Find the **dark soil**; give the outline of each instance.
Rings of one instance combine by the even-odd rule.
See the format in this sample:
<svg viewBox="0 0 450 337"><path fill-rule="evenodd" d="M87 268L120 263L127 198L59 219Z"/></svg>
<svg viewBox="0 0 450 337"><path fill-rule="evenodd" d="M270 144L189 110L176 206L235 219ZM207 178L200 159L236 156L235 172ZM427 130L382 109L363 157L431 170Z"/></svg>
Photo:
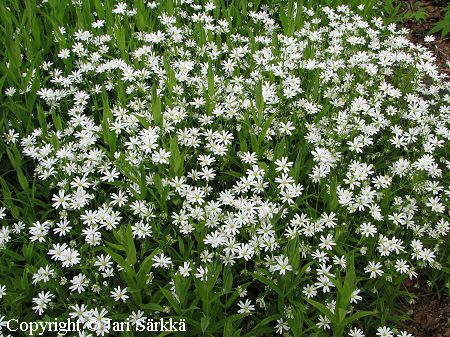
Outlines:
<svg viewBox="0 0 450 337"><path fill-rule="evenodd" d="M416 302L413 304L406 304L403 310L412 312L410 321L405 322L405 327L401 328L407 331L415 337L450 337L450 301L446 296L442 296L440 299L432 297L435 295L429 287L420 283L412 284L414 283L410 281L405 284L409 292L414 293L417 298Z"/></svg>
<svg viewBox="0 0 450 337"><path fill-rule="evenodd" d="M410 281L404 284L408 290L416 295L417 299L414 304L405 304L404 308L405 312L412 312L410 321L407 321L403 329L414 335L414 337L450 337L450 302L448 297L444 296L440 299L436 298L435 293L427 286L421 282L414 284ZM426 19L422 21L416 21L412 20L404 22L404 26L410 30L409 35L410 40L426 47L434 53L439 67L439 71L446 74L450 77L450 69L447 63L450 59L450 34L441 39L440 32L434 35L436 40L432 42L425 42L424 38L437 21L441 20L445 14L445 8L448 4L448 0L421 0L422 3L427 13ZM417 8L417 0L404 0L406 8L412 9Z"/></svg>
<svg viewBox="0 0 450 337"><path fill-rule="evenodd" d="M418 43L425 46L435 54L439 69L443 73L445 73L450 76L450 70L446 63L446 62L450 60L450 34L441 39L440 32L434 34L435 38L435 42L424 42L424 36L429 35L428 31L432 28L435 23L443 18L445 14L445 8L449 2L445 0L422 0L421 2L427 13L427 16L425 20L419 22L412 20L404 22L404 26L410 30L409 37L414 43ZM409 8L412 10L418 8L417 4L418 0L404 0L405 4L405 8Z"/></svg>

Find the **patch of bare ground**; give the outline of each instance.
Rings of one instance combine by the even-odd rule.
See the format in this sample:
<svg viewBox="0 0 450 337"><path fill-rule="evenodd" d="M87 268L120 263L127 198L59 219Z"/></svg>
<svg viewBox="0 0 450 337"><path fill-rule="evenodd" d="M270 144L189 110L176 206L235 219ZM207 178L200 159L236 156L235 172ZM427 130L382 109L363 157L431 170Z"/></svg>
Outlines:
<svg viewBox="0 0 450 337"><path fill-rule="evenodd" d="M402 305L405 311L409 312L411 319L408 321L404 322L405 326L401 328L418 337L450 337L450 302L447 296L442 296L440 299L436 297L434 292L426 285L420 282L415 282L409 281L404 284L410 292L414 293L417 298L415 302L411 304L406 303Z"/></svg>
<svg viewBox="0 0 450 337"><path fill-rule="evenodd" d="M425 20L419 22L412 20L404 22L404 26L410 30L409 35L410 40L425 46L435 54L439 69L442 73L446 73L450 78L450 69L447 63L450 59L450 34L447 37L441 38L439 33L433 35L437 38L432 42L425 42L424 40L425 36L429 35L429 31L434 25L437 22L443 18L445 14L445 8L448 2L445 0L421 0L423 6L427 12L427 16ZM414 8L414 3L417 3L417 0L406 0L403 2L407 3L408 8Z"/></svg>

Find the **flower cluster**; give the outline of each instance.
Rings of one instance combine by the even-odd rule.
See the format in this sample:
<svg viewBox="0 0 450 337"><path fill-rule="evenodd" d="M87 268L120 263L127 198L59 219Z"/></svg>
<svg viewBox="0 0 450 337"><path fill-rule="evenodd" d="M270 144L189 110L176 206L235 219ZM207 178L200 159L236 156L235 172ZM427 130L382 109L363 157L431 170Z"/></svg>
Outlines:
<svg viewBox="0 0 450 337"><path fill-rule="evenodd" d="M245 32L234 29L232 16L221 17L212 2L202 6L188 0L176 8L176 16L160 10L154 30L134 32L130 41L125 42L121 26L110 27L101 19L92 22L92 30L77 30L73 36L66 36L56 59L46 61L41 67L47 79L37 93L44 106L44 122L31 134L19 140L12 132L4 137L11 146L19 142L24 154L36 162L35 176L52 184L52 210L45 220L1 228L0 243L8 247L17 236L31 242L45 255L32 278L39 294L33 299L34 309L41 316L57 300L50 285L54 281L67 290L68 315L81 318L96 317L102 322L108 311L97 304L105 297L124 304L120 311L136 322L145 312L135 310L144 301L158 301L153 310L180 315L173 303L183 307L189 286L201 297L203 292L219 293L221 288L236 295L229 305L235 313L250 317L250 326L273 314L272 330L282 335L298 328L300 313L307 312L309 318L300 325L318 330L336 328L332 319L337 307L350 315L369 308L374 291L406 277L415 278L422 268L441 268L445 257L441 254L449 229L449 170L448 149L450 134L449 84L437 70L432 53L406 40L404 32L375 18L369 23L343 5L334 10L325 6L319 14L303 8L303 26L291 34L283 31L268 8L248 13ZM119 2L112 11L116 22L134 21L139 11ZM344 326L347 336L365 336L358 320ZM377 329L376 336L409 336L384 326ZM344 278L350 288L347 300L342 293ZM148 8L156 11L161 4L148 2ZM108 332L99 325L98 335Z"/></svg>

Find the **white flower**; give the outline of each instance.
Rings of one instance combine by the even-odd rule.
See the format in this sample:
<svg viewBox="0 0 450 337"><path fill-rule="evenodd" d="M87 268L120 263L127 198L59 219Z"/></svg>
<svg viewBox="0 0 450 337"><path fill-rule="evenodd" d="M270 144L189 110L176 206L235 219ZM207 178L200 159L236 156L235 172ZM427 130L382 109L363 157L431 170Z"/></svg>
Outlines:
<svg viewBox="0 0 450 337"><path fill-rule="evenodd" d="M287 257L283 255L275 257L276 263L273 267L274 272L275 271L279 271L281 275L285 275L286 271L292 271L292 267L289 263L289 261L288 257Z"/></svg>
<svg viewBox="0 0 450 337"><path fill-rule="evenodd" d="M315 286L311 284L305 285L302 291L306 298L311 298L315 296L316 296L317 292Z"/></svg>
<svg viewBox="0 0 450 337"><path fill-rule="evenodd" d="M349 331L348 337L365 337L365 336L362 330L358 328L354 328Z"/></svg>
<svg viewBox="0 0 450 337"><path fill-rule="evenodd" d="M70 50L66 48L63 49L59 51L61 52L58 53L58 57L63 60L69 58L70 56Z"/></svg>
<svg viewBox="0 0 450 337"><path fill-rule="evenodd" d="M333 239L333 236L330 234L329 233L326 237L322 236L320 238L321 244L320 242L319 247L323 249L332 250L334 245L336 245L336 244Z"/></svg>
<svg viewBox="0 0 450 337"><path fill-rule="evenodd" d="M118 287L114 288L114 290L110 292L111 296L116 302L120 300L124 302L130 297L127 294L126 296L127 289L126 287L122 289L119 285Z"/></svg>
<svg viewBox="0 0 450 337"><path fill-rule="evenodd" d="M127 10L127 4L123 2L119 2L115 5L117 6L112 10L112 13L122 15L126 14Z"/></svg>
<svg viewBox="0 0 450 337"><path fill-rule="evenodd" d="M179 274L183 276L183 277L187 277L189 276L192 269L190 266L190 262L186 261L185 261L181 267L180 265L178 270Z"/></svg>
<svg viewBox="0 0 450 337"><path fill-rule="evenodd" d="M281 334L283 334L284 331L289 331L290 329L290 328L287 322L282 319L284 318L279 318L281 319L277 319L277 325L275 326L276 330L276 333Z"/></svg>
<svg viewBox="0 0 450 337"><path fill-rule="evenodd" d="M133 311L128 318L128 322L129 320L133 325L137 325L140 322L144 323L146 321L147 317L144 316L144 312L140 310L136 311L138 312Z"/></svg>
<svg viewBox="0 0 450 337"><path fill-rule="evenodd" d="M369 236L373 237L377 232L377 228L373 225L370 223L363 223L360 227L359 229L361 233L362 236L369 237Z"/></svg>
<svg viewBox="0 0 450 337"><path fill-rule="evenodd" d="M370 273L370 278L376 278L377 276L381 276L384 272L380 269L382 265L381 264L381 263L373 261L370 261L368 266L364 268L366 273Z"/></svg>
<svg viewBox="0 0 450 337"><path fill-rule="evenodd" d="M80 273L78 275L74 276L72 280L71 281L72 286L69 287L69 289L73 291L78 291L76 292L80 293L84 292L86 287L88 286L89 282L84 274Z"/></svg>
<svg viewBox="0 0 450 337"><path fill-rule="evenodd" d="M95 28L100 28L104 26L105 20L96 20L96 21L92 23L92 28L97 29Z"/></svg>
<svg viewBox="0 0 450 337"><path fill-rule="evenodd" d="M328 317L321 315L319 315L319 321L320 322L316 323L317 327L321 328L325 330L330 328L331 321L328 318Z"/></svg>
<svg viewBox="0 0 450 337"><path fill-rule="evenodd" d="M287 157L283 157L280 159L275 161L276 169L274 169L278 172L282 171L284 173L288 173L293 164L292 162L289 162Z"/></svg>
<svg viewBox="0 0 450 337"><path fill-rule="evenodd" d="M237 311L239 314L250 313L255 310L255 309L254 305L252 305L250 300L248 299L246 299L245 302L241 301L238 302L238 305L240 309Z"/></svg>
<svg viewBox="0 0 450 337"><path fill-rule="evenodd" d="M155 267L159 267L168 268L172 263L171 258L164 255L165 254L161 252L159 255L155 255L152 259L153 260L153 264Z"/></svg>
<svg viewBox="0 0 450 337"><path fill-rule="evenodd" d="M408 262L402 259L398 259L395 264L395 269L399 272L403 274L403 273L407 273L409 271L409 267Z"/></svg>
<svg viewBox="0 0 450 337"><path fill-rule="evenodd" d="M203 281L207 281L208 277L208 269L207 267L203 268L204 267L200 266L197 268L197 272L193 275L197 278Z"/></svg>
<svg viewBox="0 0 450 337"><path fill-rule="evenodd" d="M376 335L380 337L393 337L393 333L392 333L391 329L385 326L377 328L377 332Z"/></svg>
<svg viewBox="0 0 450 337"><path fill-rule="evenodd" d="M40 315L42 315L45 309L47 309L47 304L51 303L51 299L54 295L48 291L47 292L42 291L37 295L39 296L32 299L32 300L36 305L32 308Z"/></svg>
<svg viewBox="0 0 450 337"><path fill-rule="evenodd" d="M12 87L10 87L5 90L5 95L11 97L16 93L16 88Z"/></svg>

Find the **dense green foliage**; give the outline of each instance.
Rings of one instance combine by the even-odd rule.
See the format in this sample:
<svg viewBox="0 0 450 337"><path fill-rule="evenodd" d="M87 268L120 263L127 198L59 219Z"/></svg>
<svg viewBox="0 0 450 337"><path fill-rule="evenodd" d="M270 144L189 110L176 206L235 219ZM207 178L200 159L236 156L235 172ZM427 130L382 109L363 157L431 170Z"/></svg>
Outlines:
<svg viewBox="0 0 450 337"><path fill-rule="evenodd" d="M437 296L449 291L448 243L450 184L449 80L438 72L431 52L406 40L404 31L376 17L381 9L397 8L394 2L324 0L320 1L209 1L134 1L129 3L94 0L5 1L0 2L1 31L0 138L0 327L8 334L3 322L13 318L28 321L80 318L83 324L95 319L94 336L108 331L107 320L135 322L148 318L186 319L186 332L172 334L183 336L259 336L411 336L401 330L406 315L397 307L400 300L414 300L401 284L408 278L428 279ZM112 336L140 336L139 331L112 332ZM445 26L433 30L446 36Z"/></svg>

